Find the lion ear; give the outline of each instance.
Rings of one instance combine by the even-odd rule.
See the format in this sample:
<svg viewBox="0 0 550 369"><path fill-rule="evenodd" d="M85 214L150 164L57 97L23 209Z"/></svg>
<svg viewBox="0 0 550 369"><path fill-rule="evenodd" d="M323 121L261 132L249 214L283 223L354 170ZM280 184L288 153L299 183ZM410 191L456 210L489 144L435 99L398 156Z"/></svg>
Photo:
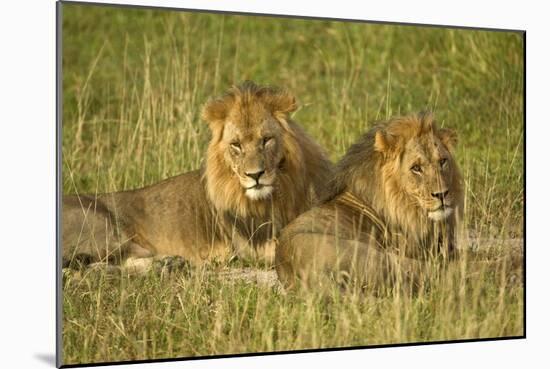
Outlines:
<svg viewBox="0 0 550 369"><path fill-rule="evenodd" d="M419 114L419 118L421 122L421 132L430 132L433 130L434 124L434 117L432 112L428 111L424 111Z"/></svg>
<svg viewBox="0 0 550 369"><path fill-rule="evenodd" d="M390 134L386 133L382 131L378 131L375 133L374 142L374 149L379 152L382 153L386 153L390 151L394 146L396 141L396 137Z"/></svg>
<svg viewBox="0 0 550 369"><path fill-rule="evenodd" d="M284 91L273 96L270 106L271 111L274 115L278 115L282 114L286 116L287 115L297 110L297 104L295 96L288 92Z"/></svg>
<svg viewBox="0 0 550 369"><path fill-rule="evenodd" d="M220 98L210 99L203 107L201 114L202 119L204 119L211 126L217 122L223 121L227 116L233 103L233 100L231 96L227 96Z"/></svg>
<svg viewBox="0 0 550 369"><path fill-rule="evenodd" d="M226 96L222 98L210 99L203 107L201 114L202 119L207 122L212 133L212 142L218 142L221 138L223 134L224 126L224 122L228 115L233 102L232 98L230 96Z"/></svg>
<svg viewBox="0 0 550 369"><path fill-rule="evenodd" d="M449 151L453 150L456 146L458 142L458 136L455 130L445 128L441 128L438 132L438 135L441 141Z"/></svg>
<svg viewBox="0 0 550 369"><path fill-rule="evenodd" d="M273 116L279 120L280 120L284 125L290 113L294 112L298 107L295 96L289 92L285 90L280 90L269 88L265 88L259 91L259 97L263 102L265 107L270 111Z"/></svg>

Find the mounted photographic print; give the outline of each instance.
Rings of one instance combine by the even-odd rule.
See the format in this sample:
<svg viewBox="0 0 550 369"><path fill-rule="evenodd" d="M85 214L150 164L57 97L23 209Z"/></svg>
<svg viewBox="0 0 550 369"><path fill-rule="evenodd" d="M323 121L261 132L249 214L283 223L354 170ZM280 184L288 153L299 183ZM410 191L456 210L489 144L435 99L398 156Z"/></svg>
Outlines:
<svg viewBox="0 0 550 369"><path fill-rule="evenodd" d="M525 168L524 31L480 29L358 21L59 2L58 15L58 366L187 359L500 339L525 338Z"/></svg>

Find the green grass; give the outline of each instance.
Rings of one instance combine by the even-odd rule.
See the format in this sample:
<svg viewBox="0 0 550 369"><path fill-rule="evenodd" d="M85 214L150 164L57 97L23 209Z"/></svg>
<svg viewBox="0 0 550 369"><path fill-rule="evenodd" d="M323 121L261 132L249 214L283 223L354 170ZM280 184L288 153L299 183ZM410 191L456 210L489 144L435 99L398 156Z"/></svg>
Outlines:
<svg viewBox="0 0 550 369"><path fill-rule="evenodd" d="M64 348L67 362L84 362L212 355L381 344L495 337L521 335L523 330L523 317L522 290L518 283L507 282L509 275L504 263L497 263L495 268L471 266L464 259L442 274L431 278L431 288L412 297L392 290L375 295L329 291L325 294L307 292L281 294L277 288L263 285L258 285L241 280L232 281L196 270L192 277L179 273L161 276L153 273L139 277L108 278L104 275L91 273L82 279L67 279L65 283L64 310Z"/></svg>
<svg viewBox="0 0 550 369"><path fill-rule="evenodd" d="M442 125L458 130L460 141L455 155L466 177L466 227L475 239L523 237L524 180L523 79L523 40L521 34L511 33L251 17L97 7L63 4L63 192L104 192L140 187L200 166L209 137L207 125L199 119L200 108L206 99L245 79L288 87L297 95L301 108L293 115L336 161L375 120L431 108ZM277 289L242 281L230 282L210 274L108 278L91 274L79 279L68 277L64 286L64 363L72 363L390 343L516 335L523 334L523 290L520 283L509 285L507 247L497 247L496 259L479 270L463 260L434 279L430 290L412 298L394 292L375 296L333 293L329 299L317 293L281 295Z"/></svg>

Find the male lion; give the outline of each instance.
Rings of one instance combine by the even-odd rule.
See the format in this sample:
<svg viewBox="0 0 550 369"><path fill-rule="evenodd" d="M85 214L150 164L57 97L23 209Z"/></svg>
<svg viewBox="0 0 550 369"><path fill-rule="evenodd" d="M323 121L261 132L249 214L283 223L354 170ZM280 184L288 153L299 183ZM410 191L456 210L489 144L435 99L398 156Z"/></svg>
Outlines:
<svg viewBox="0 0 550 369"><path fill-rule="evenodd" d="M450 152L457 141L454 131L437 127L431 114L421 114L417 116L395 118L376 125L352 146L337 165L332 194L325 203L304 213L287 226L281 233L276 251L276 269L280 280L288 287L296 285L298 280L305 285L320 283L325 278L358 282L362 285L399 280L415 284L415 274L430 255L452 255L455 249L455 230L463 209L463 194L461 173Z"/></svg>
<svg viewBox="0 0 550 369"><path fill-rule="evenodd" d="M230 89L222 96L207 102L201 115L209 125L212 135L204 165L201 169L186 173L140 189L96 195L72 195L63 197L62 232L64 266L76 261L85 264L98 261L148 267L153 256L177 256L196 264L218 259L222 260L250 249L261 253L283 226L314 205L324 193L326 184L332 173L332 165L323 151L288 115L296 109L295 97L285 90L259 86L249 81Z"/></svg>

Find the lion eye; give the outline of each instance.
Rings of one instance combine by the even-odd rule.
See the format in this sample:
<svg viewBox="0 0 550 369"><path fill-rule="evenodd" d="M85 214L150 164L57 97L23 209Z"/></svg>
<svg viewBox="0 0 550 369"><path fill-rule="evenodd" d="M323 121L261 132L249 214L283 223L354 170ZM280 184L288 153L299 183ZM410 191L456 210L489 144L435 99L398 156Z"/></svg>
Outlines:
<svg viewBox="0 0 550 369"><path fill-rule="evenodd" d="M439 163L441 167L443 167L447 164L447 160L448 159L444 158L440 160Z"/></svg>
<svg viewBox="0 0 550 369"><path fill-rule="evenodd" d="M264 137L263 140L263 145L265 146L273 140L273 137Z"/></svg>
<svg viewBox="0 0 550 369"><path fill-rule="evenodd" d="M421 173L422 171L422 167L421 169L420 165L416 164L411 167L411 171L413 171L415 173Z"/></svg>
<svg viewBox="0 0 550 369"><path fill-rule="evenodd" d="M241 151L241 147L240 143L235 141L236 142L231 142L230 144L231 148L232 148L237 151L239 152Z"/></svg>

